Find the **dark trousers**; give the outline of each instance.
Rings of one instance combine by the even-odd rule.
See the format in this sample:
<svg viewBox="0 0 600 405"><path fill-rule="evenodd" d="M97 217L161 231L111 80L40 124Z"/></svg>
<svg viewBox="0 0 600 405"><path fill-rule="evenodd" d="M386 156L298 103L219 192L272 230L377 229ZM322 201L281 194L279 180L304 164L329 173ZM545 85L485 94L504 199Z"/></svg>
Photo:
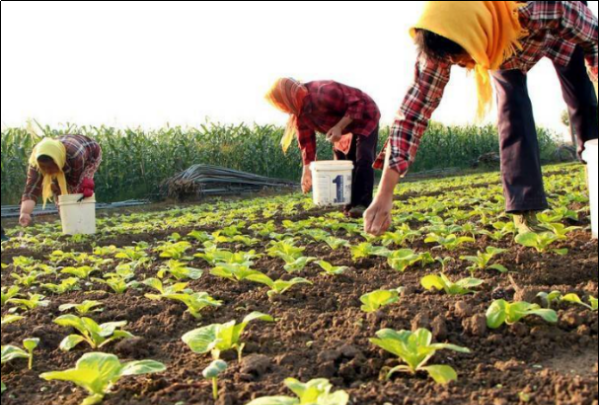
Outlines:
<svg viewBox="0 0 600 405"><path fill-rule="evenodd" d="M377 150L379 135L379 127L370 136L354 135L352 141L351 149L347 155L336 150L334 154L336 160L351 160L354 164L351 207L355 207L360 206L369 207L373 200L373 196L375 180L375 171L373 167L377 154Z"/></svg>
<svg viewBox="0 0 600 405"><path fill-rule="evenodd" d="M542 211L549 208L544 188L538 140L532 106L527 87L527 76L520 70L494 72L495 85L497 89L501 161L503 182L506 201L506 212L513 213L531 211ZM582 152L584 143L592 139L598 139L598 105L593 85L588 76L582 51L578 50L568 67L557 67L564 97L567 104L575 137L578 141L578 148Z"/></svg>

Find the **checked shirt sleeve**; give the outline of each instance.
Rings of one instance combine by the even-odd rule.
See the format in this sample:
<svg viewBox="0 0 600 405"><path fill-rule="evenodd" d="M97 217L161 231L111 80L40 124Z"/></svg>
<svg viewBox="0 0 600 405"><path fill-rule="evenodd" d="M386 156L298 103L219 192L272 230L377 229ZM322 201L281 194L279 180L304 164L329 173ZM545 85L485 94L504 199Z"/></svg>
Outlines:
<svg viewBox="0 0 600 405"><path fill-rule="evenodd" d="M594 83L598 83L598 19L592 12L590 8L577 1L559 1L557 2L531 2L531 12L532 20L539 24L539 29L548 29L548 27L556 33L556 35L566 40L577 44L584 50L589 73L591 79Z"/></svg>
<svg viewBox="0 0 600 405"><path fill-rule="evenodd" d="M33 201L37 203L38 199L42 194L42 188L43 178L35 167L30 166L28 170L27 180L25 190L22 197L21 202L29 201Z"/></svg>
<svg viewBox="0 0 600 405"><path fill-rule="evenodd" d="M81 184L86 179L94 179L95 174L98 170L102 162L102 150L99 144L89 145L88 156L88 160L84 163L85 165L79 184Z"/></svg>
<svg viewBox="0 0 600 405"><path fill-rule="evenodd" d="M391 130L390 137L384 150L380 155L374 167L378 169L383 169L386 158L386 153L388 146L390 149L389 168L396 170L402 177L406 174L417 153L421 139L427 128L432 115L439 105L443 96L444 90L450 79L451 65L446 62L429 58L425 55L421 55L416 65L414 83L410 88L401 106Z"/></svg>
<svg viewBox="0 0 600 405"><path fill-rule="evenodd" d="M316 160L317 156L317 151L316 132L305 124L299 121L298 126L298 143L301 150L303 162L305 166L309 165Z"/></svg>

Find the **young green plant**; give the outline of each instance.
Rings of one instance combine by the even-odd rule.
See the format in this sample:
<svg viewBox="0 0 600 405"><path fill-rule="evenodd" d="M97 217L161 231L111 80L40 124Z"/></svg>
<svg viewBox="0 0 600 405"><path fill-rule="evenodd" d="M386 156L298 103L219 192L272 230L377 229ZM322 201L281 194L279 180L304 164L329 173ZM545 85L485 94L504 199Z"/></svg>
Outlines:
<svg viewBox="0 0 600 405"><path fill-rule="evenodd" d="M227 367L227 363L221 360L214 360L202 373L204 378L211 381L212 383L213 398L216 402L219 398L218 387L218 379L221 374L226 371Z"/></svg>
<svg viewBox="0 0 600 405"><path fill-rule="evenodd" d="M368 294L363 295L360 299L362 303L361 310L366 313L370 314L378 311L382 308L394 304L398 302L400 298L399 294L401 293L402 289L395 290L380 290L372 292Z"/></svg>
<svg viewBox="0 0 600 405"><path fill-rule="evenodd" d="M339 391L333 392L333 386L327 379L319 379L310 381L304 384L295 379L287 379L285 382L286 387L294 393L297 397L287 397L283 396L277 397L266 397L255 399L246 405L347 405L351 399L345 391Z"/></svg>
<svg viewBox="0 0 600 405"><path fill-rule="evenodd" d="M498 329L503 325L512 325L518 323L523 319L530 316L536 316L551 324L556 324L558 321L558 315L554 310L548 309L543 309L538 305L522 302L509 303L504 300L498 300L493 302L486 314L488 327L493 330Z"/></svg>
<svg viewBox="0 0 600 405"><path fill-rule="evenodd" d="M87 353L77 363L74 369L64 371L48 372L39 376L46 381L61 381L70 382L84 389L88 392L89 396L83 401L81 405L95 405L101 403L105 396L109 394L111 387L124 377L129 376L135 376L165 372L166 368L162 363L150 360L136 361L128 363L121 363L118 357L110 354L100 353Z"/></svg>
<svg viewBox="0 0 600 405"><path fill-rule="evenodd" d="M389 329L385 329L377 332L377 338L370 339L371 343L396 356L405 364L394 368L387 375L388 379L392 377L394 373L405 372L415 376L418 372L426 372L437 384L445 385L458 379L457 373L452 367L445 365L427 365L432 358L439 350L449 350L465 354L471 353L469 349L451 344L432 344L433 336L431 332L425 329L420 329L414 332L404 331L396 331Z"/></svg>
<svg viewBox="0 0 600 405"><path fill-rule="evenodd" d="M85 342L94 350L102 348L111 343L118 340L133 338L135 336L121 329L127 325L127 322L112 322L99 325L90 318L81 318L71 315L65 315L56 319L53 323L66 328L72 328L79 332L79 334L73 334L66 337L59 346L62 351L68 352L80 344Z"/></svg>
<svg viewBox="0 0 600 405"><path fill-rule="evenodd" d="M239 325L236 321L232 321L225 324L214 324L194 330L184 335L182 339L190 348L194 353L203 355L209 353L211 353L214 360L220 360L221 353L233 350L237 351L239 361L241 362L243 350L246 344L241 343L241 338L245 330L250 323L255 321L274 322L274 320L271 316L257 312L254 312L246 317Z"/></svg>
<svg viewBox="0 0 600 405"><path fill-rule="evenodd" d="M430 291L436 290L439 291L443 291L449 295L466 295L474 293L473 289L482 285L485 281L474 278L467 278L454 282L448 277L442 273L439 275L430 275L425 277L421 280L421 284L425 290Z"/></svg>

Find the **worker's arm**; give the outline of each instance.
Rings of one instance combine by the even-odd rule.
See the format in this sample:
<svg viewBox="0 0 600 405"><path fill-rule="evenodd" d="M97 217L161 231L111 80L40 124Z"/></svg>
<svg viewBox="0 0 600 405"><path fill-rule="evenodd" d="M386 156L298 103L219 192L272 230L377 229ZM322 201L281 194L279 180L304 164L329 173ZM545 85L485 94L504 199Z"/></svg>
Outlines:
<svg viewBox="0 0 600 405"><path fill-rule="evenodd" d="M302 122L299 122L298 127L298 143L301 150L303 165L303 172L301 184L303 193L309 193L312 189L312 174L310 170L310 164L317 160L317 149L316 132L312 129Z"/></svg>
<svg viewBox="0 0 600 405"><path fill-rule="evenodd" d="M342 137L345 133L344 132L346 128L352 124L353 120L350 116L346 116L341 119L339 123L334 126L327 134L327 140L332 143L336 143L340 141Z"/></svg>
<svg viewBox="0 0 600 405"><path fill-rule="evenodd" d="M21 226L26 227L30 226L32 222L32 214L36 206L36 202L32 200L26 200L21 202L21 206L20 217L19 222Z"/></svg>
<svg viewBox="0 0 600 405"><path fill-rule="evenodd" d="M389 145L386 152L386 164L376 197L370 207L365 213L365 231L370 234L376 235L380 235L386 232L390 227L392 223L392 215L394 195L395 188L401 177L400 173L389 167L389 158L391 155L391 148Z"/></svg>
<svg viewBox="0 0 600 405"><path fill-rule="evenodd" d="M38 199L42 193L43 176L33 167L29 167L26 186L21 201L20 219L19 224L26 227L32 224L32 215Z"/></svg>
<svg viewBox="0 0 600 405"><path fill-rule="evenodd" d="M383 168L383 176L375 200L365 214L365 232L375 235L380 235L386 232L392 223L391 214L393 203L394 190L400 179L405 176L418 151L420 141L426 130L432 115L440 103L446 86L450 79L451 63L431 59L422 54L416 64L414 81L403 102L394 124L383 156L380 156L375 165L376 168Z"/></svg>

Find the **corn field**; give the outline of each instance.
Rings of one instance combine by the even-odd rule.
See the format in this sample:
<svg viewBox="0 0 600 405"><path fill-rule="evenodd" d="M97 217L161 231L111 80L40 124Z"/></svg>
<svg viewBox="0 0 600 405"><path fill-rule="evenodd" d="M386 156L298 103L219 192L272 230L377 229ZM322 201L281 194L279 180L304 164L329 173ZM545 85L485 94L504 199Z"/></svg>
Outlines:
<svg viewBox="0 0 600 405"><path fill-rule="evenodd" d="M284 129L275 126L206 124L196 128L167 127L151 131L128 129L124 130L107 127L66 126L58 129L38 126L34 131L30 128L8 128L1 131L1 146L2 204L17 204L26 179L28 156L36 142L43 136L59 136L65 134L82 134L97 140L103 148L103 164L96 177L97 191L100 200L106 202L155 196L161 182L195 164L201 163L215 165L275 178L298 180L302 170L300 151L293 146L286 156L278 145ZM413 172L452 167L467 167L481 155L498 150L498 139L495 127L449 127L433 124L423 140L420 152L412 169ZM550 159L557 145L549 131L540 130L540 143L546 162ZM318 155L321 160L332 158L331 146L322 137L318 137ZM389 129L383 129L380 138L381 147L389 134Z"/></svg>

